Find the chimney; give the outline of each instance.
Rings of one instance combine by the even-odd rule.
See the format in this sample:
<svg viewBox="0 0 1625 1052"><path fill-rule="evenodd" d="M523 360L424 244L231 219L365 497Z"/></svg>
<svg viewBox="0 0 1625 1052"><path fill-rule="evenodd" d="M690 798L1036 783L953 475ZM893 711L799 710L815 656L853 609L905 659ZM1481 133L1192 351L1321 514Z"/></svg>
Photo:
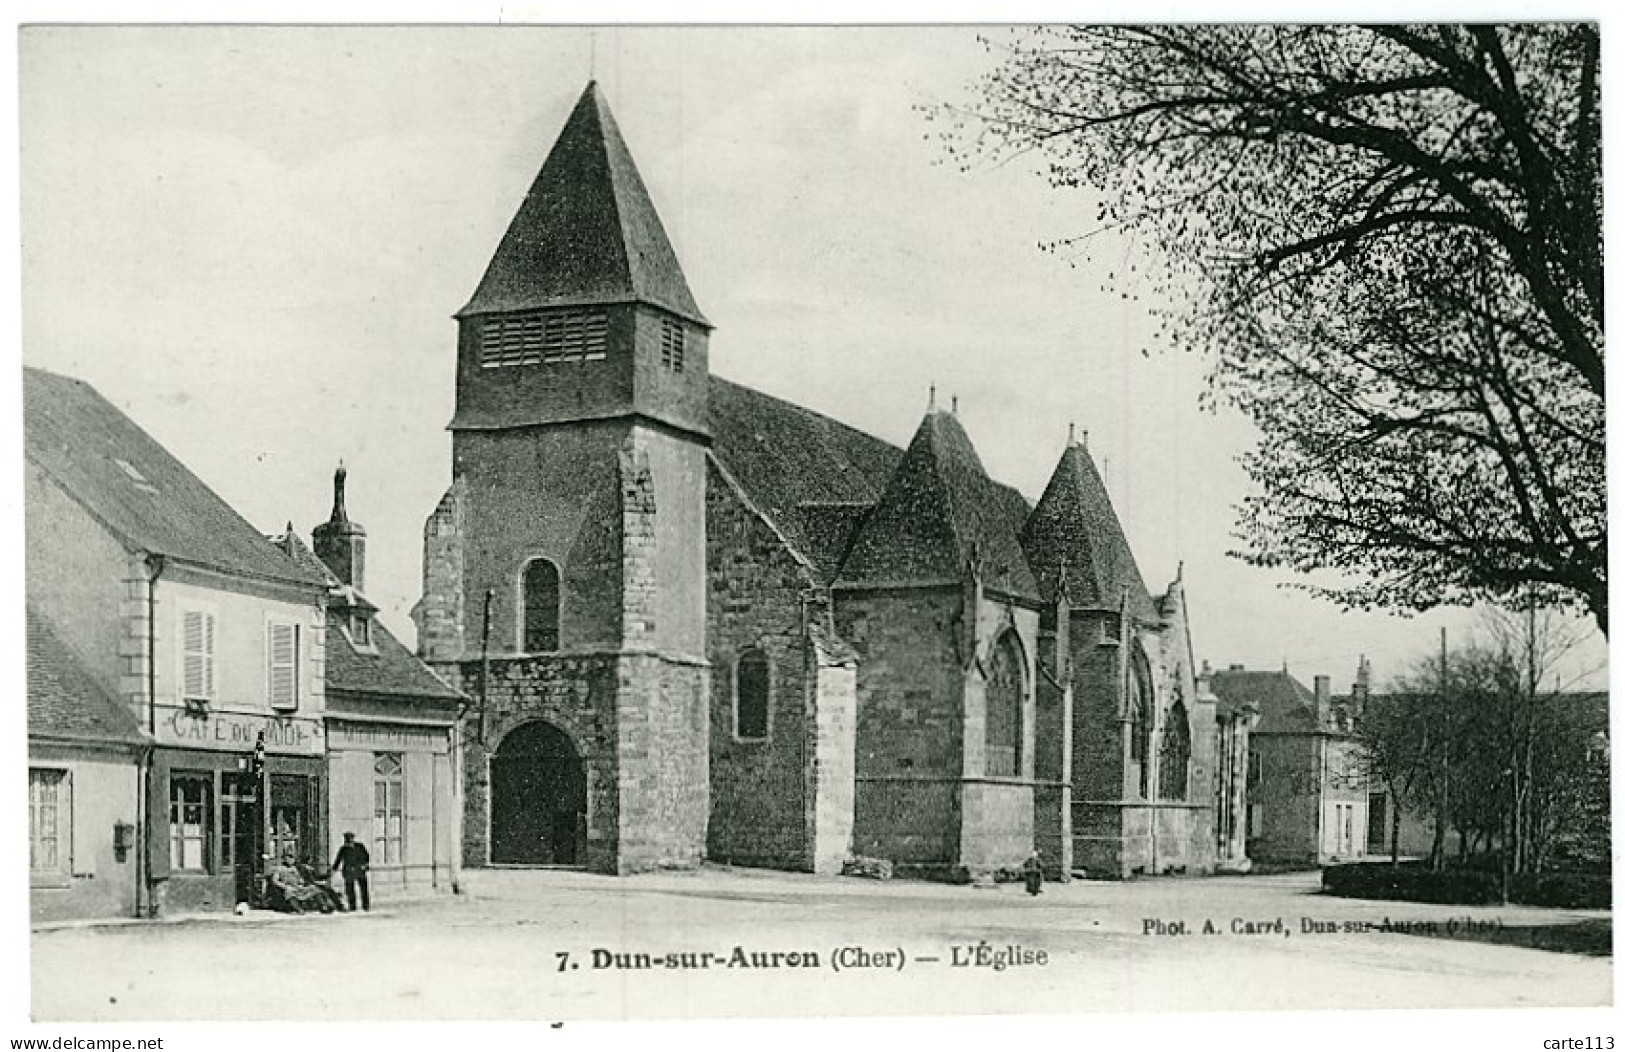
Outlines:
<svg viewBox="0 0 1625 1052"><path fill-rule="evenodd" d="M1317 718L1324 719L1330 715L1330 677L1326 675L1316 675L1314 679L1315 707Z"/></svg>
<svg viewBox="0 0 1625 1052"><path fill-rule="evenodd" d="M313 528L312 539L315 553L340 581L360 592L364 590L364 575L366 532L362 526L349 520L345 507L345 489L347 472L341 461L334 475L334 499L329 521Z"/></svg>

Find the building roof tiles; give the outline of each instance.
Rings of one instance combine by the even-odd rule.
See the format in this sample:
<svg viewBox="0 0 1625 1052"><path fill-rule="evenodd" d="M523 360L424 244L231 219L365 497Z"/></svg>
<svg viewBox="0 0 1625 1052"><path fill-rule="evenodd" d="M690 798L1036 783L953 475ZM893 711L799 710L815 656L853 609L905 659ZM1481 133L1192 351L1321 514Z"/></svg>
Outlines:
<svg viewBox="0 0 1625 1052"><path fill-rule="evenodd" d="M693 298L672 247L629 150L596 83L589 82L504 235L476 291L459 316L573 305L644 302L704 325L708 324Z"/></svg>
<svg viewBox="0 0 1625 1052"><path fill-rule="evenodd" d="M161 555L222 572L317 587L322 581L291 561L160 444L86 382L34 368L24 368L25 447L27 458L131 550Z"/></svg>
<svg viewBox="0 0 1625 1052"><path fill-rule="evenodd" d="M147 742L133 717L106 686L95 677L65 643L45 616L29 606L26 610L26 651L28 732L31 738L136 745Z"/></svg>

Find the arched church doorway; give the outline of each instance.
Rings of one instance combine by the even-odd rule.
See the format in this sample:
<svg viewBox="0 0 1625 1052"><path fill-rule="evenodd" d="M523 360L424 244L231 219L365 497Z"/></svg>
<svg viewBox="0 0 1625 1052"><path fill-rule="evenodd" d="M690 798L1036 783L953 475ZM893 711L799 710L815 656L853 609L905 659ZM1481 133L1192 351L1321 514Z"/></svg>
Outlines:
<svg viewBox="0 0 1625 1052"><path fill-rule="evenodd" d="M585 851L586 783L584 765L569 737L554 725L539 720L524 724L507 734L490 760L491 862L497 865L546 865L573 866L583 864Z"/></svg>

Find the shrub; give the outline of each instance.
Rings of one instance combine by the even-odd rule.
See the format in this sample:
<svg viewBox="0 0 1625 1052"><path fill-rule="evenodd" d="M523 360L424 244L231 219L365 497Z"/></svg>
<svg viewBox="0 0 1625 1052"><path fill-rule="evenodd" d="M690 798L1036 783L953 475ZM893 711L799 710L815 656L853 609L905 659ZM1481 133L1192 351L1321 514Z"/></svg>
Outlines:
<svg viewBox="0 0 1625 1052"><path fill-rule="evenodd" d="M1434 872L1418 861L1393 866L1389 863L1362 863L1331 866L1322 870L1323 891L1346 897L1466 905L1493 905L1502 902L1500 874L1480 868L1458 868ZM1508 887L1511 901L1518 904L1573 909L1611 908L1611 878L1605 874L1546 874L1513 875Z"/></svg>
<svg viewBox="0 0 1625 1052"><path fill-rule="evenodd" d="M1323 889L1329 893L1348 897L1468 905L1489 905L1499 903L1501 899L1499 885L1493 875L1469 870L1450 870L1436 872L1419 863L1404 863L1396 867L1387 863L1361 863L1328 867L1322 871Z"/></svg>
<svg viewBox="0 0 1625 1052"><path fill-rule="evenodd" d="M1607 874L1565 873L1542 873L1513 876L1509 889L1513 902L1530 905L1576 909L1611 909L1611 876Z"/></svg>

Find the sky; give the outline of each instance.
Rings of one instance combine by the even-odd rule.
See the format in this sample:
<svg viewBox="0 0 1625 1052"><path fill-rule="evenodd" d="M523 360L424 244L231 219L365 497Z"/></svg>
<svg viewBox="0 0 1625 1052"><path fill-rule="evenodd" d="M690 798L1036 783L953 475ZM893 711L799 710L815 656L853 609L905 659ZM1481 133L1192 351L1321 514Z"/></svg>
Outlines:
<svg viewBox="0 0 1625 1052"><path fill-rule="evenodd" d="M1063 253L1041 247L1094 228L1090 195L1048 186L1035 156L959 168L947 161L925 109L964 100L1007 31L969 28L385 28L28 26L19 33L23 361L91 381L265 533L291 522L304 536L328 514L334 465L349 468L348 511L369 530L367 591L397 634L412 640L408 610L421 592L421 525L449 483L456 310L466 302L560 127L590 77L601 83L713 332L712 371L827 414L904 446L936 386L939 403L953 401L989 472L1036 501L1074 425L1102 470L1149 589L1160 594L1182 567L1197 661L1290 670L1304 682L1321 673L1345 690L1363 653L1380 683L1437 648L1440 628L1465 641L1475 616L1459 609L1410 618L1345 612L1288 585L1295 579L1232 559L1234 510L1248 483L1236 460L1255 436L1237 414L1198 405L1209 362L1159 347L1146 303L1112 285L1142 249L1106 233ZM1565 686L1605 686L1606 647L1598 636L1558 670Z"/></svg>

